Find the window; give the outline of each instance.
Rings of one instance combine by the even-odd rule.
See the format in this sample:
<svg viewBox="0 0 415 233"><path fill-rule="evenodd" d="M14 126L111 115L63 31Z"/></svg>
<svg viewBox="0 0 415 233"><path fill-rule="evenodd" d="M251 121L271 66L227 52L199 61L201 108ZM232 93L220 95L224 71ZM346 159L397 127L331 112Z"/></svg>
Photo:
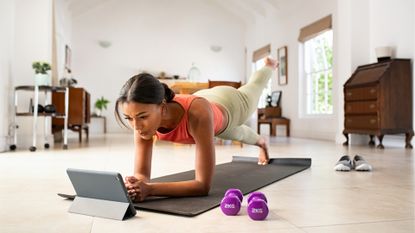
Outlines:
<svg viewBox="0 0 415 233"><path fill-rule="evenodd" d="M300 42L301 60L300 59L301 65L300 65L302 76L300 80L301 85L300 88L302 89L300 98L302 103L300 103L302 115L324 115L333 114L333 40L332 19L330 14L302 28L298 37L298 41Z"/></svg>
<svg viewBox="0 0 415 233"><path fill-rule="evenodd" d="M254 50L253 56L252 71L254 72L260 69L265 66L265 60L270 54L270 45L267 45L263 47L255 51ZM258 104L258 108L265 108L266 104L266 99L269 94L270 96L271 90L271 80L270 80L267 85L267 86L263 91L260 97Z"/></svg>
<svg viewBox="0 0 415 233"><path fill-rule="evenodd" d="M298 39L300 43L301 63L300 67L302 76L300 79L300 88L301 90L300 103L302 115L327 115L333 113L333 98L332 85L333 81L332 62L333 41L332 20L331 15L328 15L302 28L301 28Z"/></svg>
<svg viewBox="0 0 415 233"><path fill-rule="evenodd" d="M303 83L305 89L306 115L327 114L333 114L333 89L332 85L333 81L332 63L333 33L331 29L323 33L304 42L304 77L305 79Z"/></svg>
<svg viewBox="0 0 415 233"><path fill-rule="evenodd" d="M262 92L261 96L260 96L258 104L258 108L265 108L266 106L266 100L268 95L270 95L271 91L271 79L270 79L267 85ZM253 63L253 65L252 69L254 72L260 69L265 66L265 58L263 58Z"/></svg>

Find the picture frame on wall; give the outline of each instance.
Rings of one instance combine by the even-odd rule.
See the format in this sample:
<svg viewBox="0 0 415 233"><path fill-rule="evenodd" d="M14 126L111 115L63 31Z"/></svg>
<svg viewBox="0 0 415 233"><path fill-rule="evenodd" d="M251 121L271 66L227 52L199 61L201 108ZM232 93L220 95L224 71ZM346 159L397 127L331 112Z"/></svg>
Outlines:
<svg viewBox="0 0 415 233"><path fill-rule="evenodd" d="M288 83L288 57L287 46L283 46L283 47L278 48L277 53L279 65L278 72L278 84L281 85L287 85Z"/></svg>
<svg viewBox="0 0 415 233"><path fill-rule="evenodd" d="M69 46L67 45L65 45L65 68L70 71L71 69L71 50Z"/></svg>

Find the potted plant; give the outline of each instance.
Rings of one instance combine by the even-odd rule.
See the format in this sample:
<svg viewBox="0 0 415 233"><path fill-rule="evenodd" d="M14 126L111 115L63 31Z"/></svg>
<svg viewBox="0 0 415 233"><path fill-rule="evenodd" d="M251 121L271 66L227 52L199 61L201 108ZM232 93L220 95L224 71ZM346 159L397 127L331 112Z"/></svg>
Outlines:
<svg viewBox="0 0 415 233"><path fill-rule="evenodd" d="M51 83L49 72L51 69L50 63L37 61L32 63L32 68L34 69L35 73L35 85L39 86L46 85L50 85Z"/></svg>
<svg viewBox="0 0 415 233"><path fill-rule="evenodd" d="M102 112L102 110L107 109L107 106L109 102L109 100L108 100L103 97L102 97L98 99L97 99L95 103L95 113L97 116L101 116Z"/></svg>

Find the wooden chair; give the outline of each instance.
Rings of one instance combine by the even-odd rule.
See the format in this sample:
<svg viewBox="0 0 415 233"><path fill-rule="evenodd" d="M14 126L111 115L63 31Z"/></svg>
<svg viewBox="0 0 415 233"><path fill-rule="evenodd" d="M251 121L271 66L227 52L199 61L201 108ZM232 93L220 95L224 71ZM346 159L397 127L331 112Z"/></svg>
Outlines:
<svg viewBox="0 0 415 233"><path fill-rule="evenodd" d="M258 109L258 113L257 130L258 134L260 134L260 128L261 124L268 124L270 128L270 135L272 136L276 136L276 129L277 125L284 125L286 128L286 136L289 137L290 135L290 119L281 116L281 108L279 107L265 107L267 108Z"/></svg>
<svg viewBox="0 0 415 233"><path fill-rule="evenodd" d="M208 87L210 88L218 86L230 86L235 88L239 88L241 85L241 81L237 82L229 81L216 81L208 80ZM232 144L240 145L241 148L243 145L244 144L238 141L232 141ZM225 140L217 138L216 141L221 145L223 145Z"/></svg>
<svg viewBox="0 0 415 233"><path fill-rule="evenodd" d="M237 82L229 81L216 81L208 80L208 87L211 88L217 86L231 86L235 88L239 88L241 85L241 81Z"/></svg>

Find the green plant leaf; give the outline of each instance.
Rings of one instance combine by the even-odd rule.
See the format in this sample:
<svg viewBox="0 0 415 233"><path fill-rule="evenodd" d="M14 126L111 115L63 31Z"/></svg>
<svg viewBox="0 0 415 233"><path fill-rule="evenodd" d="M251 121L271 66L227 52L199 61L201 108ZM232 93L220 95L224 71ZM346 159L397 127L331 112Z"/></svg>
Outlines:
<svg viewBox="0 0 415 233"><path fill-rule="evenodd" d="M111 102L103 97L102 97L98 99L97 99L95 103L95 108L99 109L100 110L107 109L107 105Z"/></svg>
<svg viewBox="0 0 415 233"><path fill-rule="evenodd" d="M51 67L49 63L45 62L44 62L37 61L32 63L32 67L35 71L35 74L47 74L47 71L51 70Z"/></svg>

